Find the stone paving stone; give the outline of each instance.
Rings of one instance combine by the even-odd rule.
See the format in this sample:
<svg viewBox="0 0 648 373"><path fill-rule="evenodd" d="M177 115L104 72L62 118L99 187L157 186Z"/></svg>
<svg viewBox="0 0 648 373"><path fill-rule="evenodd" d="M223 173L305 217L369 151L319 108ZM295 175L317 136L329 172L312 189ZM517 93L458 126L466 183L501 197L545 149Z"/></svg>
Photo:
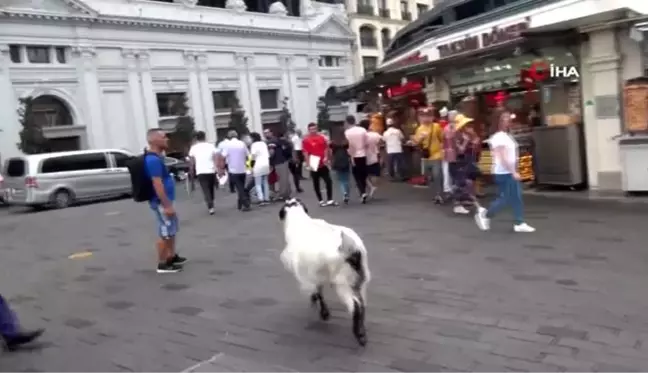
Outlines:
<svg viewBox="0 0 648 373"><path fill-rule="evenodd" d="M182 226L178 242L181 253L191 258L184 272L160 276L154 272L154 222L146 206L125 200L26 214L10 210L0 211L0 292L10 301L26 326L47 326L42 343L29 350L0 356L0 371L151 371L180 372L220 354L225 358L199 365L195 372L220 371L482 371L644 371L648 365L648 299L644 216L631 211L539 201L531 198L526 201L528 221L539 229L532 235L512 234L507 216L495 220L492 232L478 232L471 217L454 217L448 209L432 205L429 191L388 184L380 192L382 199L363 206L355 203L337 208L318 208L309 190L302 197L313 215L355 228L367 244L373 280L369 286L367 320L369 344L361 349L351 334L351 320L332 292L325 294L334 314L329 322L321 322L278 259L283 239L275 205L243 214L236 212L233 196L225 192L217 195L217 216L207 217L199 197L177 203ZM71 261L67 256L82 251L92 251L91 257Z"/></svg>

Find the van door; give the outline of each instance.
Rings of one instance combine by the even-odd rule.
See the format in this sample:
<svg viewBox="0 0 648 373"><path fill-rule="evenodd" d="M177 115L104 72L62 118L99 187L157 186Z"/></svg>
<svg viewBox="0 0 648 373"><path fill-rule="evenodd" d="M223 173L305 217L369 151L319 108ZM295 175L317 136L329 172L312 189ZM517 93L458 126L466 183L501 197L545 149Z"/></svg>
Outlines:
<svg viewBox="0 0 648 373"><path fill-rule="evenodd" d="M6 201L13 200L17 202L25 202L27 198L27 193L26 178L29 173L29 168L27 159L20 157L13 158L10 158L5 161L4 168L2 173L3 175L2 192L6 194L2 196Z"/></svg>
<svg viewBox="0 0 648 373"><path fill-rule="evenodd" d="M115 184L115 189L119 191L119 194L131 194L132 190L130 175L126 163L135 156L126 152L112 151L108 153L110 160L111 174L111 183Z"/></svg>
<svg viewBox="0 0 648 373"><path fill-rule="evenodd" d="M111 173L109 166L108 155L104 152L94 152L92 153L86 153L51 157L43 160L41 164L41 171L39 177L39 183L48 186L52 193L61 188L67 189L71 191L76 199L80 199L87 200L109 195L114 186L110 185Z"/></svg>

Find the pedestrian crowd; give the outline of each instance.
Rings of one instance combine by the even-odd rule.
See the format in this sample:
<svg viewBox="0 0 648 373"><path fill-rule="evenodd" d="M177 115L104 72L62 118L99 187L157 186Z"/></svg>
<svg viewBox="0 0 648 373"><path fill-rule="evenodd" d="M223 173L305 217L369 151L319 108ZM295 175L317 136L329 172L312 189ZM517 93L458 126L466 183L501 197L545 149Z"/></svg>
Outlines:
<svg viewBox="0 0 648 373"><path fill-rule="evenodd" d="M406 149L417 148L422 156L421 171L423 182L433 188L433 200L439 205L451 204L454 213L464 215L473 212L476 224L482 230L490 230L490 220L507 206L512 209L514 218L513 232L535 232L524 220L521 179L518 169L518 144L509 131L515 116L506 110L497 111L494 118L495 130L485 142L489 145L493 159L491 174L497 187L497 196L487 209L479 204L477 189L481 173L477 165L483 140L474 128L475 121L460 111L424 106L416 109L416 124L400 123L395 115L387 115L385 131L379 131L368 118L357 122L354 116L348 116L343 127L324 136L315 123L308 124L306 136L297 131L287 134L264 130L263 135L254 132L243 138L235 131L229 131L227 138L216 145L208 142L204 132L197 132L189 152L191 180L198 181L209 214L214 215L215 190L222 186L237 194L237 208L243 212L252 210L252 195L260 207L275 201L287 201L293 197L293 185L296 193L302 193L303 169L309 170L313 191L322 207L337 206L340 199L346 205L352 200L351 179L353 178L359 202L365 205L373 198L381 183L383 173L388 174L392 181L414 180L407 175L410 162ZM157 224L158 273L172 273L180 271L187 260L176 252L176 237L181 226L175 209L176 184L163 161L170 140L162 129L152 129L147 132L148 149L129 163L134 199L140 202L147 202ZM32 341L43 333L43 329L23 330L4 298L0 297L0 340L10 349ZM333 178L338 183L340 198L336 199ZM406 136L403 130L409 126L414 129L412 136Z"/></svg>

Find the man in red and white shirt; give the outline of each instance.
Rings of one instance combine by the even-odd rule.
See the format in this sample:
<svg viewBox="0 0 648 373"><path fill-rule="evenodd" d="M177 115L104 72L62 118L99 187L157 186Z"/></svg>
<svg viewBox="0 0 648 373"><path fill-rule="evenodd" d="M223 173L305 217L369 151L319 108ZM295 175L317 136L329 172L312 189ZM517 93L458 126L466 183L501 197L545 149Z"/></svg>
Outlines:
<svg viewBox="0 0 648 373"><path fill-rule="evenodd" d="M308 134L303 138L302 145L302 150L309 169L315 193L319 201L320 206L334 206L336 203L333 198L333 186L328 165L328 141L326 137L319 133L317 123L310 123L308 126ZM320 180L324 181L326 189L326 200L323 199L320 187Z"/></svg>

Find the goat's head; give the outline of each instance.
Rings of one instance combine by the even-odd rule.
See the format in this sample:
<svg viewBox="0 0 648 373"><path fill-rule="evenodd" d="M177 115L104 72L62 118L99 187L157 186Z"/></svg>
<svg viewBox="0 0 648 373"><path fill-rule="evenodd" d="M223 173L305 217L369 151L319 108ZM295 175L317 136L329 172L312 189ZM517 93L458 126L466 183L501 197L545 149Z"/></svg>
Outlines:
<svg viewBox="0 0 648 373"><path fill-rule="evenodd" d="M302 202L299 198L292 198L287 200L286 200L284 204L281 208L279 212L279 217L281 221L284 221L287 215L291 211L302 211L308 215L308 210L306 206Z"/></svg>

